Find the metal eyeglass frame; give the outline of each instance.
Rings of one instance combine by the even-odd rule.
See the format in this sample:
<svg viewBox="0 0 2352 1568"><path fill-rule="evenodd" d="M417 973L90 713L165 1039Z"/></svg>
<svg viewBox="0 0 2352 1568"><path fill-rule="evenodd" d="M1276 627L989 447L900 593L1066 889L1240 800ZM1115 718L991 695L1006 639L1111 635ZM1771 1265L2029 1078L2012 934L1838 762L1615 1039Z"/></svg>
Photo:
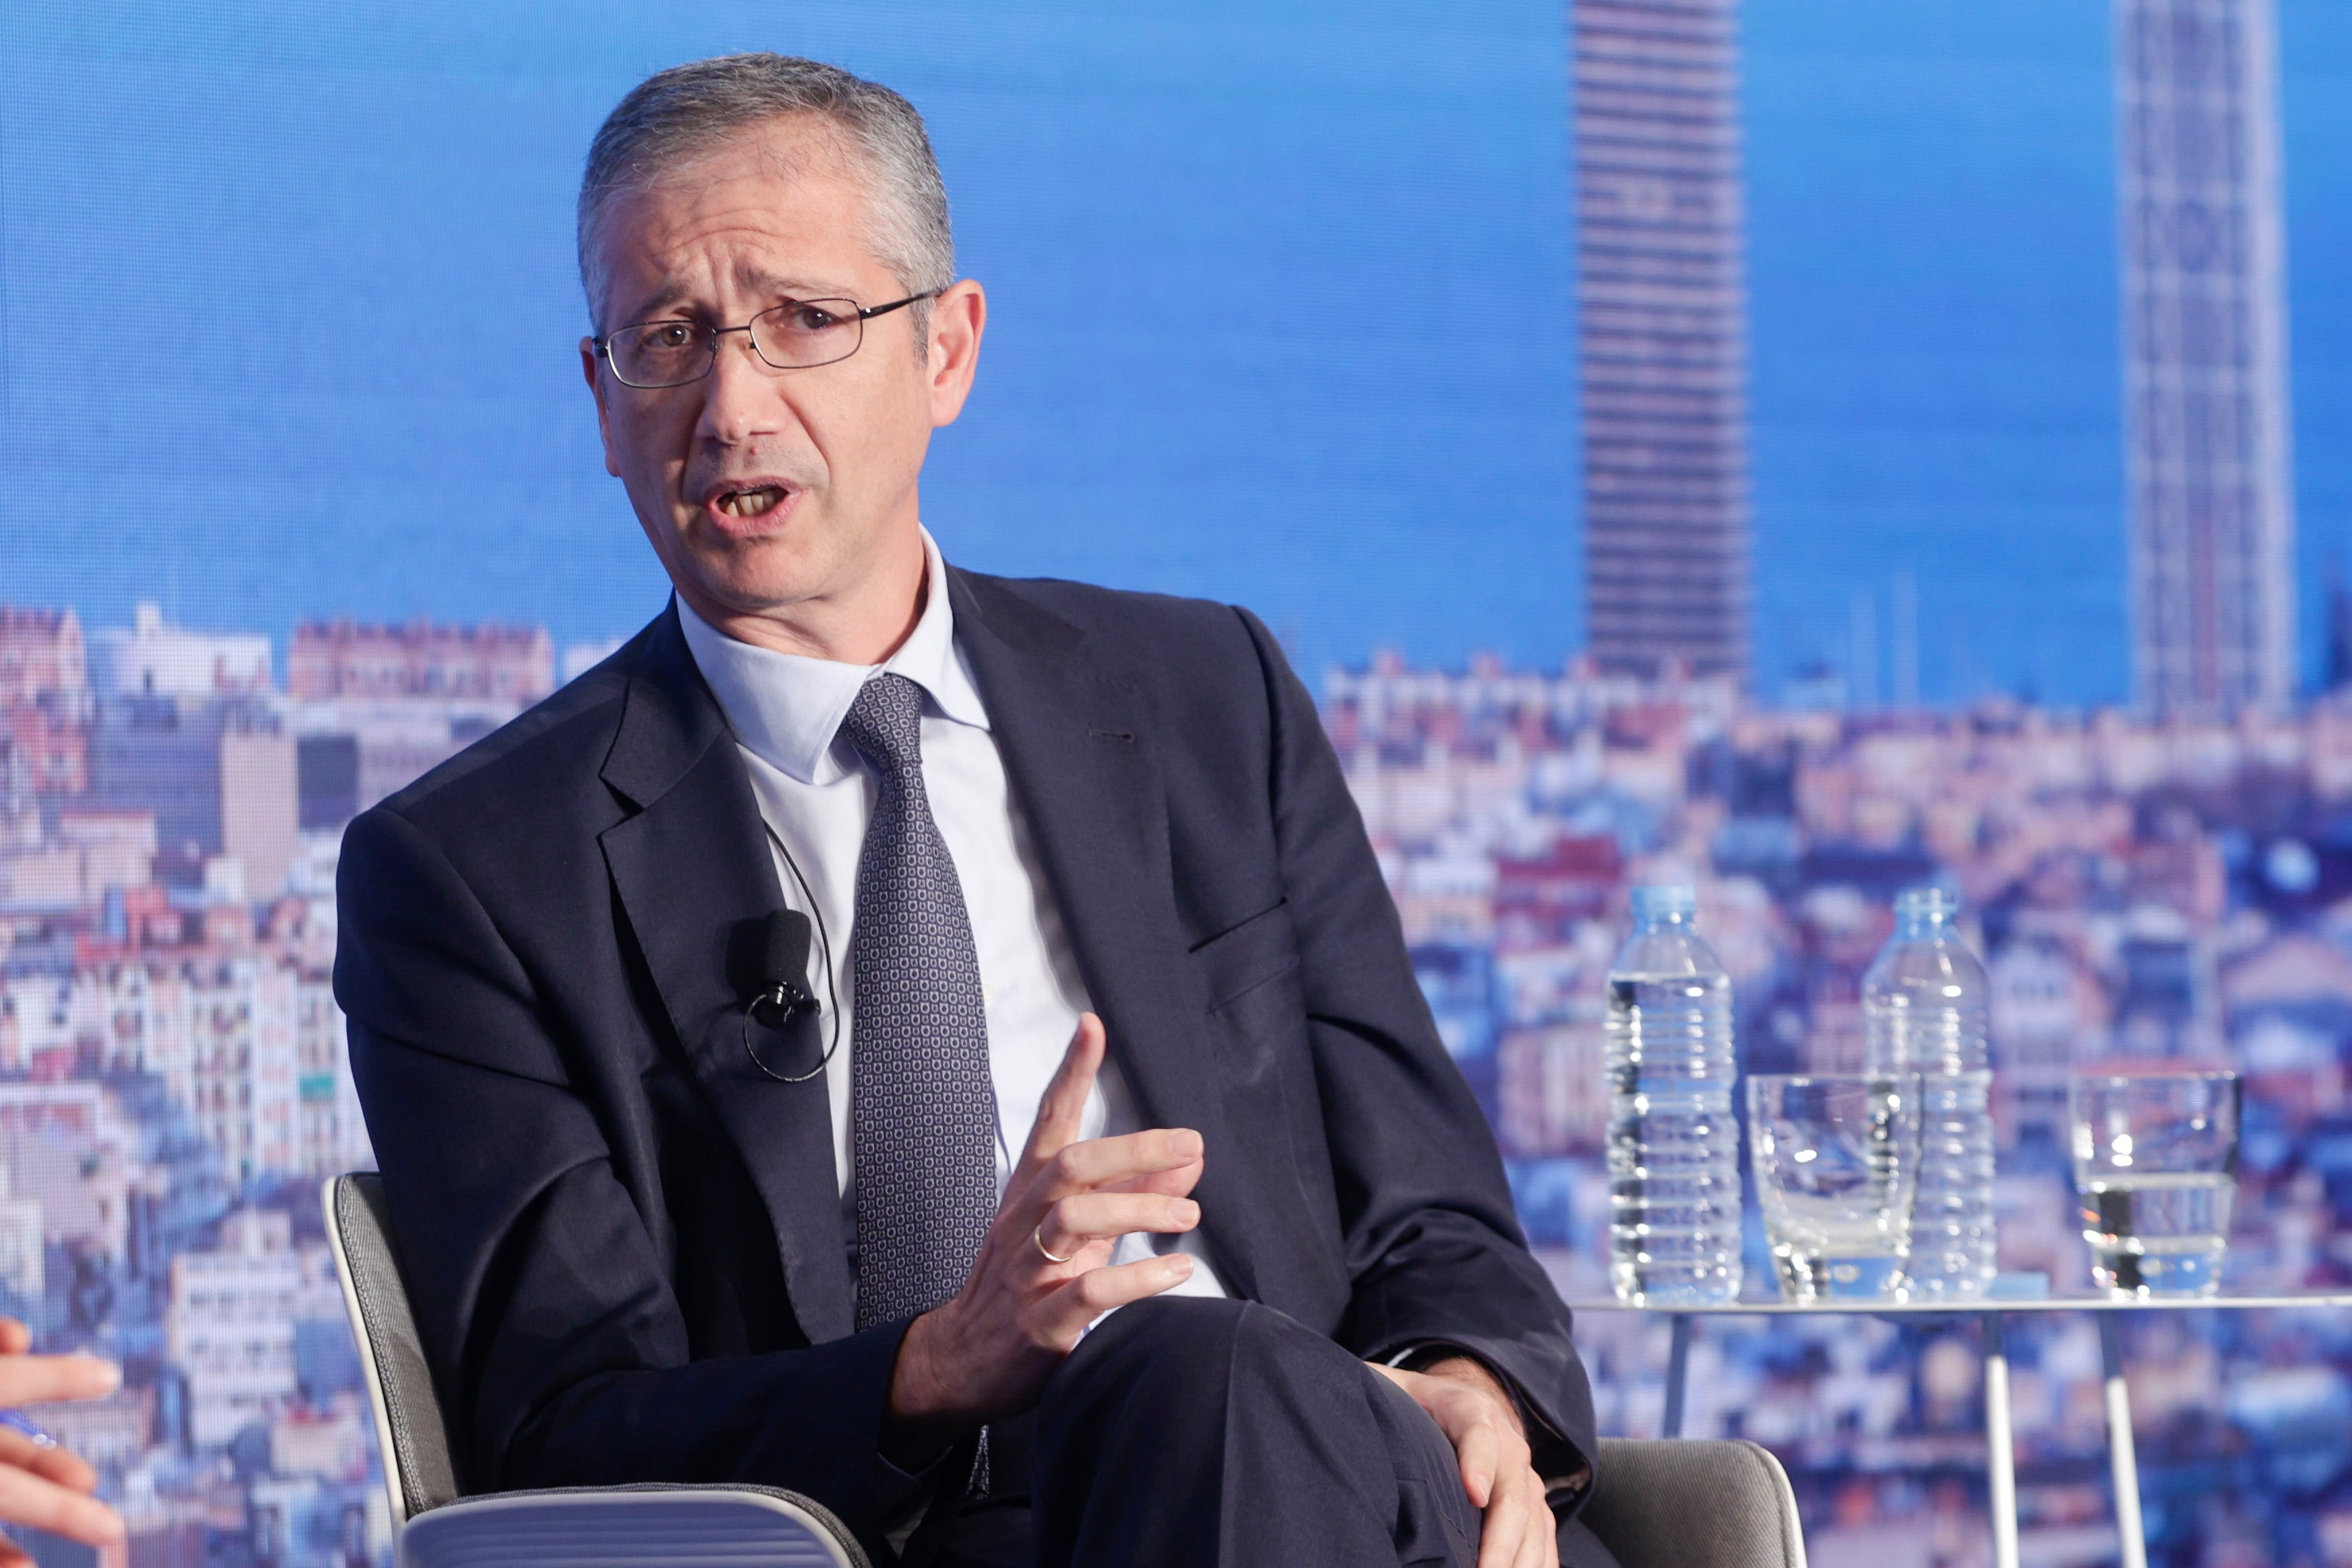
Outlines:
<svg viewBox="0 0 2352 1568"><path fill-rule="evenodd" d="M617 336L641 328L668 324L680 319L666 318L631 323L591 340L593 347L618 382L635 390L666 390L707 379L716 366L720 339L736 332L745 333L760 362L776 371L815 368L849 359L862 347L865 322L919 302L938 298L944 290L929 290L868 308L846 298L788 300L762 310L740 326L720 329L697 329L703 334L706 350L702 370L684 380L648 384L631 382L619 369L611 349ZM782 365L770 359L761 348L754 327L760 319L782 310L813 305L846 305L858 326L858 339L846 351L831 359L796 365Z"/></svg>

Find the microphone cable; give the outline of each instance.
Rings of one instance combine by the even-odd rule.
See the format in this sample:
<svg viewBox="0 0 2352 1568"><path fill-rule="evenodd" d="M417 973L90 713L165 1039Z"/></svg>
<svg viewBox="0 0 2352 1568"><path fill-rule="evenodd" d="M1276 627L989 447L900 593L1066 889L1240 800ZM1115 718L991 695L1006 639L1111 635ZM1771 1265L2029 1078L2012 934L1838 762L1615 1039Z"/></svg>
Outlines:
<svg viewBox="0 0 2352 1568"><path fill-rule="evenodd" d="M761 822L765 834L787 865L814 920L826 987L825 1011L829 1035L817 1064L805 1073L788 1076L770 1069L751 1045L750 1031L756 1000L745 1007L741 1030L745 1052L763 1074L781 1083L798 1084L816 1078L833 1060L839 1044L840 1016L835 976L834 957L821 904L787 845L761 812Z"/></svg>

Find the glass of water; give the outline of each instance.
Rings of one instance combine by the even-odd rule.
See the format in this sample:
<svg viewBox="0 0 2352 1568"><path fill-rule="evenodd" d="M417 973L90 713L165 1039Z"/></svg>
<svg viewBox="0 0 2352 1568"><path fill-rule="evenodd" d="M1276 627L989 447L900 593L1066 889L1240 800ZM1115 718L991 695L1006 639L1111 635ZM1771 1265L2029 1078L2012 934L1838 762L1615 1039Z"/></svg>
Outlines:
<svg viewBox="0 0 2352 1568"><path fill-rule="evenodd" d="M1751 1166L1781 1293L1788 1300L1904 1299L1920 1145L1920 1079L1916 1073L1884 1075L1751 1075L1748 1080Z"/></svg>
<svg viewBox="0 0 2352 1568"><path fill-rule="evenodd" d="M2130 1298L2210 1296L2218 1291L2235 1191L2241 1095L2237 1073L2221 1071L2131 1073L2076 1073L2069 1082L2074 1169L2083 1226L2095 1283L2113 1295Z"/></svg>

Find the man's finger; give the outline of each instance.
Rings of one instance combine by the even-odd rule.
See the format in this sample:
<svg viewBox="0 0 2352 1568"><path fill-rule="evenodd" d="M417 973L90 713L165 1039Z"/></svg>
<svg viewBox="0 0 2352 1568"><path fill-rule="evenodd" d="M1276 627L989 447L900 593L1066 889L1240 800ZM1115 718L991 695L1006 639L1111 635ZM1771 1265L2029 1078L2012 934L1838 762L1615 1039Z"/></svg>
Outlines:
<svg viewBox="0 0 2352 1568"><path fill-rule="evenodd" d="M1472 1426L1457 1444L1457 1460L1465 1493L1474 1506L1485 1510L1494 1500L1495 1486L1499 1457L1499 1444L1492 1431L1482 1424Z"/></svg>
<svg viewBox="0 0 2352 1568"><path fill-rule="evenodd" d="M1091 1192L1073 1195L1055 1202L1038 1227L1038 1239L1055 1256L1067 1256L1089 1242L1109 1239L1137 1232L1176 1234L1192 1229L1200 1219L1199 1206L1189 1198L1172 1198L1154 1195Z"/></svg>
<svg viewBox="0 0 2352 1568"><path fill-rule="evenodd" d="M1558 1523L1550 1510L1543 1480L1529 1468L1521 1485L1528 1499L1529 1521L1526 1535L1528 1548L1522 1554L1526 1568L1559 1568L1557 1540Z"/></svg>
<svg viewBox="0 0 2352 1568"><path fill-rule="evenodd" d="M88 1355L0 1355L0 1407L101 1396L114 1392L121 1385L120 1370L111 1364Z"/></svg>
<svg viewBox="0 0 2352 1568"><path fill-rule="evenodd" d="M1118 1266L1096 1269L1076 1277L1045 1297L1034 1310L1043 1337L1061 1351L1072 1348L1087 1326L1107 1311L1165 1292L1192 1278L1194 1260L1185 1253L1171 1253Z"/></svg>
<svg viewBox="0 0 2352 1568"><path fill-rule="evenodd" d="M0 1519L59 1534L90 1546L103 1546L121 1540L123 1532L121 1521L112 1510L89 1497L12 1467L0 1466Z"/></svg>
<svg viewBox="0 0 2352 1568"><path fill-rule="evenodd" d="M1492 1487L1492 1503L1486 1507L1478 1568L1522 1568L1522 1550L1530 1522L1525 1490L1506 1478L1502 1483Z"/></svg>
<svg viewBox="0 0 2352 1568"><path fill-rule="evenodd" d="M1171 1197L1189 1197L1205 1169L1205 1160L1197 1159L1119 1181L1103 1184L1098 1190L1116 1192L1148 1192Z"/></svg>
<svg viewBox="0 0 2352 1568"><path fill-rule="evenodd" d="M1084 1110L1104 1057L1107 1036L1099 1017L1089 1011L1081 1015L1064 1058L1044 1094L1022 1159L1023 1166L1040 1164L1079 1138Z"/></svg>
<svg viewBox="0 0 2352 1568"><path fill-rule="evenodd" d="M0 1317L0 1354L20 1354L30 1349L31 1336L27 1327L23 1322L11 1318Z"/></svg>
<svg viewBox="0 0 2352 1568"><path fill-rule="evenodd" d="M1158 1129L1066 1144L1046 1163L1037 1197L1046 1204L1075 1192L1091 1191L1162 1175L1202 1159L1203 1146L1201 1135L1192 1129Z"/></svg>

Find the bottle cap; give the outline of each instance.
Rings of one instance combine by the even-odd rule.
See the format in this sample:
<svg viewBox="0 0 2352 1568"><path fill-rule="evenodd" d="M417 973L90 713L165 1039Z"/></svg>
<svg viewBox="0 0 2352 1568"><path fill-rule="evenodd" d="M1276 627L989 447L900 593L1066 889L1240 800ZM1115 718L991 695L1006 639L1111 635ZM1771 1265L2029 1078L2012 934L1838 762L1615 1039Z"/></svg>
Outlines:
<svg viewBox="0 0 2352 1568"><path fill-rule="evenodd" d="M1631 893L1632 911L1637 921L1652 921L1673 917L1690 918L1696 914L1696 889L1688 884L1648 884L1635 886Z"/></svg>
<svg viewBox="0 0 2352 1568"><path fill-rule="evenodd" d="M1939 916L1948 919L1958 917L1962 903L1957 892L1940 885L1923 885L1902 890L1896 896L1895 907L1897 917L1922 918Z"/></svg>

